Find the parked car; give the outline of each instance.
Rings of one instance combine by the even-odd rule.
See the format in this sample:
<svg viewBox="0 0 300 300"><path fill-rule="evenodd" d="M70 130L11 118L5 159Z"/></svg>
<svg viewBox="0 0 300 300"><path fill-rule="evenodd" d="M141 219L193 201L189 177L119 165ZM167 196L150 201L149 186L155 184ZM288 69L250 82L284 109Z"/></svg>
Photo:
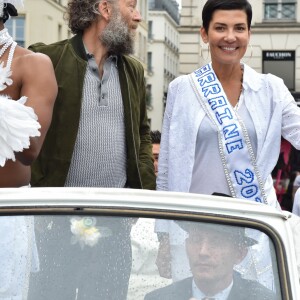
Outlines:
<svg viewBox="0 0 300 300"><path fill-rule="evenodd" d="M206 282L206 287L221 278L213 278L217 274L226 276L224 269L233 263L233 283L230 294L235 289L236 293L247 293L246 297L238 294L228 299L300 299L299 275L297 268L299 261L295 254L295 245L289 222L291 214L287 212L281 212L262 204L227 197L127 189L77 188L33 188L29 189L0 189L0 230L1 234L0 251L2 260L0 264L0 299L68 300L75 299L95 300L93 284L96 279L91 270L110 260L114 269L118 258L115 250L121 250L124 262L129 258L131 264L127 300L151 299L189 300L193 295L192 285L199 288L198 282ZM186 248L190 262L191 276L195 279L184 279L185 285L178 282L173 284L172 279L160 277L156 264L156 260L159 243L154 228L156 220L166 220L177 224L186 234ZM250 268L249 258L251 253L256 255L252 262L258 261L260 257L269 257L271 262L268 272L268 282L256 278ZM110 279L97 284L106 291L106 295L99 298L105 300L114 299L115 282L126 280L125 276L112 279L109 275L123 272L111 272L99 266L99 273ZM132 257L122 244L124 233L117 232L124 227L129 228ZM217 259L225 249L229 240L235 245L231 251L231 255L217 263ZM107 241L115 237L118 242L107 245ZM239 251L239 263L236 262L235 251ZM207 254L199 254L206 247ZM213 236L213 241L203 243ZM22 295L15 295L22 288Z"/></svg>

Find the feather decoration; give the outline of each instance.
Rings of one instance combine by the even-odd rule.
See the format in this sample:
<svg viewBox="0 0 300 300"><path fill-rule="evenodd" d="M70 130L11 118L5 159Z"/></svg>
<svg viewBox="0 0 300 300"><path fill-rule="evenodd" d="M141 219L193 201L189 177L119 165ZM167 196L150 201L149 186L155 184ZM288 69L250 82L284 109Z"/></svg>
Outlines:
<svg viewBox="0 0 300 300"><path fill-rule="evenodd" d="M3 167L8 159L15 161L15 157L14 152L21 152L25 149L28 149L30 145L30 137L36 137L41 135L39 130L41 127L38 121L37 122L37 117L32 108L24 105L27 99L26 97L22 97L16 101L9 98L8 96L0 95L0 162L0 166Z"/></svg>
<svg viewBox="0 0 300 300"><path fill-rule="evenodd" d="M0 65L0 91L3 91L5 88L13 83L12 79L10 77L12 73L8 66L4 67L4 62L1 62Z"/></svg>

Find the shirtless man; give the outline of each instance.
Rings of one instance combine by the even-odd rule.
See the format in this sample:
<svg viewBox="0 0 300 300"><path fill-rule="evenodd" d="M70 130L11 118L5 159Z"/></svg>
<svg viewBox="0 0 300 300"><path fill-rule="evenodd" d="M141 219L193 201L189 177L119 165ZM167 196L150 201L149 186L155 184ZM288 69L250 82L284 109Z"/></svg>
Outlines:
<svg viewBox="0 0 300 300"><path fill-rule="evenodd" d="M25 105L31 107L36 115L40 126L40 136L30 137L30 147L20 152L15 152L15 162L11 159L6 160L4 166L0 167L0 187L16 187L29 186L31 174L30 166L38 155L52 118L52 111L57 93L57 85L54 72L51 61L48 56L30 51L17 45L14 52L12 51L13 43L9 45L9 41L10 37L5 28L4 24L8 17L17 15L15 8L11 3L18 3L22 4L22 0L0 0L0 63L3 63L0 69L9 65L9 53L12 52L13 57L10 69L12 73L9 77L13 83L7 83L5 88L0 91L0 95L7 96L13 100L17 100L23 96L28 98ZM20 120L20 129L24 123L24 120ZM8 45L7 50L3 50Z"/></svg>

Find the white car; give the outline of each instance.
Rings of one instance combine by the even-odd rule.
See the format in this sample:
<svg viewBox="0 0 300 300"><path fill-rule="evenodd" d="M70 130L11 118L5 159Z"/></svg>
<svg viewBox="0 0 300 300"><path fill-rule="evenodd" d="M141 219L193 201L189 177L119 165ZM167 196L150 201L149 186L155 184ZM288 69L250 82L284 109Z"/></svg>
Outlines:
<svg viewBox="0 0 300 300"><path fill-rule="evenodd" d="M201 299L204 294L215 299L257 300L264 299L300 299L300 291L298 271L300 258L296 256L296 249L299 245L293 234L299 234L300 222L296 219L294 233L291 228L292 215L287 212L280 212L265 205L227 197L127 189L67 188L32 188L30 189L0 189L0 258L0 299L28 300L95 300L145 299L150 300L178 300ZM182 257L182 267L191 271L188 276L177 281L160 276L156 263L157 254L160 245L154 228L156 223L163 221L168 224L176 224L185 234L182 245L189 262Z"/></svg>

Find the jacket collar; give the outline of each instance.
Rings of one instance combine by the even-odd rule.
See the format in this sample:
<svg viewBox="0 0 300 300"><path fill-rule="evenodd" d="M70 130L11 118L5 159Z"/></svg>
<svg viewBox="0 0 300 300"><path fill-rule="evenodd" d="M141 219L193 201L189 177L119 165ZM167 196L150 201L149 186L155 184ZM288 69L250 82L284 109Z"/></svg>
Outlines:
<svg viewBox="0 0 300 300"><path fill-rule="evenodd" d="M87 54L83 41L83 32L81 32L73 36L70 40L71 43L77 55L82 59L86 61L88 61L88 57ZM121 56L119 55L115 57L116 61L121 60Z"/></svg>
<svg viewBox="0 0 300 300"><path fill-rule="evenodd" d="M79 33L75 35L70 39L70 43L72 44L73 48L78 56L82 59L86 61L88 60L87 56L83 42L82 37L82 32Z"/></svg>
<svg viewBox="0 0 300 300"><path fill-rule="evenodd" d="M262 87L263 83L263 75L257 72L246 64L244 64L244 71L243 88L246 90L250 89L256 91L257 91Z"/></svg>

